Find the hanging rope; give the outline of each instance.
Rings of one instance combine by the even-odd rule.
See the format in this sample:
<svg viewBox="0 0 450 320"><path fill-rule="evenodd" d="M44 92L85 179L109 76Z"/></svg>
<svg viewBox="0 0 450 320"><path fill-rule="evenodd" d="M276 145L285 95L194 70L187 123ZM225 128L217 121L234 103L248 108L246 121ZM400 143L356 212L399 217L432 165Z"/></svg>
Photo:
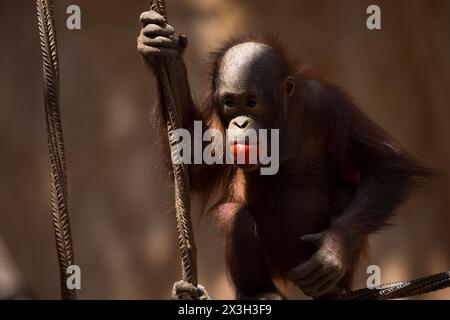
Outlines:
<svg viewBox="0 0 450 320"><path fill-rule="evenodd" d="M450 287L450 271L449 271L409 281L396 282L383 285L381 287L374 289L362 289L341 295L335 298L335 300L386 300L399 299L423 294L444 289Z"/></svg>
<svg viewBox="0 0 450 320"><path fill-rule="evenodd" d="M52 0L37 0L37 14L43 61L44 93L46 121L50 160L51 190L51 197L53 224L55 235L59 265L61 293L61 298L65 300L76 299L76 295L75 290L69 290L66 284L68 276L66 272L67 268L74 264L74 260L71 231L68 210L68 202L67 181L63 134L59 106L59 78L58 55Z"/></svg>
<svg viewBox="0 0 450 320"><path fill-rule="evenodd" d="M196 250L191 220L188 169L184 164L174 164L172 161L172 167L175 183L175 196L176 218L178 237L178 242L181 253L182 275L183 280L197 287L197 273ZM181 127L182 122L181 115L177 106L177 99L179 99L179 89L177 64L172 62L170 58L156 58L157 76L160 86L164 107L164 111L171 154L173 153L179 140L174 135L174 131ZM151 9L159 13L167 19L166 5L164 0L151 0Z"/></svg>

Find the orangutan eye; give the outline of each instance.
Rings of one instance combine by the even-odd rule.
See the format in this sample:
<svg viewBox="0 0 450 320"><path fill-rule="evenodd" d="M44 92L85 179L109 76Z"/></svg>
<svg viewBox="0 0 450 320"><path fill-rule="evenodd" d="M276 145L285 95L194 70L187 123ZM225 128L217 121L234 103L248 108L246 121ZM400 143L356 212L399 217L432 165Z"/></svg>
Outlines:
<svg viewBox="0 0 450 320"><path fill-rule="evenodd" d="M226 98L224 101L224 105L229 108L233 108L235 105L233 101L229 98Z"/></svg>
<svg viewBox="0 0 450 320"><path fill-rule="evenodd" d="M257 105L257 101L254 99L250 99L247 103L247 107L252 108L256 106Z"/></svg>

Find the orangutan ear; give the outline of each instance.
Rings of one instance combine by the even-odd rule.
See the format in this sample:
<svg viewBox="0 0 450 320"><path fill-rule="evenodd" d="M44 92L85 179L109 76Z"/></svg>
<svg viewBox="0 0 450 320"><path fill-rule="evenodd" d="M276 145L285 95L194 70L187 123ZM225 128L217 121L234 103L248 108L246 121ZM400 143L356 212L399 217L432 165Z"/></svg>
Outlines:
<svg viewBox="0 0 450 320"><path fill-rule="evenodd" d="M293 94L295 90L295 81L294 77L290 76L289 76L286 78L285 87L287 97L291 97Z"/></svg>

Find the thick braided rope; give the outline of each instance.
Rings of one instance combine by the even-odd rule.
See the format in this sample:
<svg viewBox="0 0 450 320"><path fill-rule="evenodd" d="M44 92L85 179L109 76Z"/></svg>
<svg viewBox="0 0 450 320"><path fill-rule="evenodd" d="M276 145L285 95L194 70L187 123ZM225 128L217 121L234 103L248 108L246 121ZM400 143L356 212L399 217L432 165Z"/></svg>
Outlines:
<svg viewBox="0 0 450 320"><path fill-rule="evenodd" d="M197 274L196 251L191 219L190 210L189 181L187 167L183 164L176 164L172 162L172 166L175 183L175 196L176 218L178 237L178 242L181 254L182 279L192 285L197 286ZM164 110L171 154L174 150L178 142L174 135L174 131L182 126L181 115L176 100L179 96L179 84L177 64L173 59L167 59L157 58L156 61L158 78L164 104ZM165 2L161 0L153 0L151 3L151 9L156 11L167 18Z"/></svg>
<svg viewBox="0 0 450 320"><path fill-rule="evenodd" d="M363 289L341 295L336 298L338 300L386 300L397 299L420 295L450 287L450 271L449 271L409 281L401 281L383 285L379 288L375 289Z"/></svg>
<svg viewBox="0 0 450 320"><path fill-rule="evenodd" d="M58 55L53 10L52 0L37 0L37 6L38 24L41 43L43 62L44 89L45 111L51 170L51 192L52 214L57 250L59 265L61 288L61 299L76 299L75 291L68 289L66 283L68 276L66 271L69 266L74 264L74 260L71 231L68 210L68 202L67 181L63 134L59 106L59 78Z"/></svg>

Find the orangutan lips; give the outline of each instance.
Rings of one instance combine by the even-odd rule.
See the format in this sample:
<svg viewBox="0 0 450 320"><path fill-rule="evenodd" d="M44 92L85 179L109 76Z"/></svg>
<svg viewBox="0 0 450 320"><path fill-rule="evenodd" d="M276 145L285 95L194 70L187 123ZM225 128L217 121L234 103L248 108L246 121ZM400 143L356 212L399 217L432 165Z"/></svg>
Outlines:
<svg viewBox="0 0 450 320"><path fill-rule="evenodd" d="M244 163L237 163L240 164L246 164L244 165L252 164L256 164L258 157L258 145L251 145L246 143L244 144L235 143L232 148L235 161L239 161L240 162L244 161ZM252 155L252 157L249 156Z"/></svg>

